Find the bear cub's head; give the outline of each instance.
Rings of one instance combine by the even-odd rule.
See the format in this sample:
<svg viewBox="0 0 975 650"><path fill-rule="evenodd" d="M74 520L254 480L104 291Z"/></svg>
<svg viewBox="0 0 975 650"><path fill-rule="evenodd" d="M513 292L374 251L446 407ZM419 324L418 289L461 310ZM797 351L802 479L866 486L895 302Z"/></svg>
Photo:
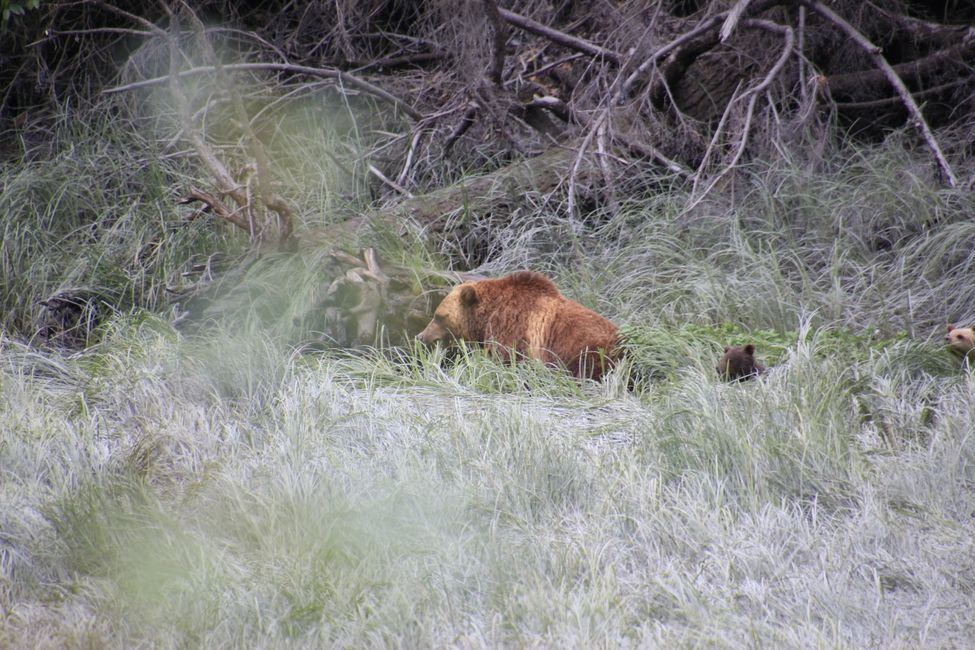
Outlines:
<svg viewBox="0 0 975 650"><path fill-rule="evenodd" d="M970 327L958 328L950 324L947 327L947 332L945 340L950 350L960 355L965 356L975 348L975 329Z"/></svg>
<svg viewBox="0 0 975 650"><path fill-rule="evenodd" d="M765 371L764 367L754 357L755 348L751 343L744 346L733 346L724 348L724 352L717 365L716 370L721 378L730 381L737 381L749 379Z"/></svg>
<svg viewBox="0 0 975 650"><path fill-rule="evenodd" d="M458 339L468 339L472 336L470 323L474 306L478 303L477 291L473 283L465 283L453 288L436 309L432 321L415 337L423 343L429 345L439 342L450 343Z"/></svg>

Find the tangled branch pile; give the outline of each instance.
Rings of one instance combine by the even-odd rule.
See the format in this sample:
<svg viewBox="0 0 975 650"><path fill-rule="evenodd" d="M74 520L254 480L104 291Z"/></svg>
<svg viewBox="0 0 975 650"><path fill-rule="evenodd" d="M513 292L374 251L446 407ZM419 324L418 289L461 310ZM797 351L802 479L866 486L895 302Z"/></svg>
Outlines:
<svg viewBox="0 0 975 650"><path fill-rule="evenodd" d="M921 117L917 104L931 126L954 124L970 129L975 78L975 30L970 26L974 11L955 2L897 1L822 3L817 0L750 0L594 3L519 0L500 7L495 0L400 2L392 0L265 4L258 10L242 11L233 3L204 2L196 11L208 25L207 36L236 58L232 63L261 62L274 65L243 67L250 74L271 76L293 95L324 81L369 96L404 118L389 140L376 143L371 157L393 194L428 189L443 182L443 161L454 171L495 166L512 157L536 155L558 143L597 149L607 168L649 160L699 177L729 164L750 148L745 138L766 144L771 137L795 137L825 116L839 116L856 130L871 132ZM163 34L172 19L154 3L122 12L103 2L48 3L34 15L8 28L5 74L4 118L28 128L39 101L100 92L116 73L118 55ZM156 47L132 75L165 75L170 60ZM179 63L202 74L209 62L184 60ZM905 95L892 86L893 77L904 82Z"/></svg>
<svg viewBox="0 0 975 650"><path fill-rule="evenodd" d="M55 113L80 100L132 114L148 92L162 91L166 99L155 104L169 120L168 148L186 142L210 177L211 188L181 187L180 195L262 242L273 228L290 248L298 240L322 243L273 183L275 160L265 137L282 104L330 89L334 97L368 111L370 121L355 150L330 152L339 166L368 174L376 200L370 214L345 214L331 220L329 242L367 222L380 221L437 239L456 267L474 268L490 256L492 231L514 220L524 202L555 201L553 208L577 233L592 215L615 207L662 176L679 177L694 187L691 206L728 179L743 161L770 156L782 145L798 145L815 167L827 129L838 123L859 137L880 138L892 127L909 124L933 160L931 170L949 186L971 182L955 168L975 139L975 9L957 1L888 0L823 2L819 0L673 0L658 3L513 0L501 6L497 0L339 0L335 2L264 3L254 10L223 2L184 4L131 3L124 8L107 2L49 3L7 26L3 48L2 147L16 149L22 141L43 140ZM953 147L946 149L934 130L954 130ZM470 171L496 173L472 183Z"/></svg>

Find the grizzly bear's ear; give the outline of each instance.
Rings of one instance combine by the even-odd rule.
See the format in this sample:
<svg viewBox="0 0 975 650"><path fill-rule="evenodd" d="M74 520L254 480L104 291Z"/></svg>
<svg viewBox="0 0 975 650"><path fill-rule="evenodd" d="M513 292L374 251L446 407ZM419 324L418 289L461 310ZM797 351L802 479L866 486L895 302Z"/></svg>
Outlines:
<svg viewBox="0 0 975 650"><path fill-rule="evenodd" d="M723 350L724 350L725 353L729 352L730 348L729 346L725 346Z"/></svg>
<svg viewBox="0 0 975 650"><path fill-rule="evenodd" d="M477 297L476 291L473 286L462 286L459 297L463 307L470 307L477 303L478 298Z"/></svg>
<svg viewBox="0 0 975 650"><path fill-rule="evenodd" d="M953 324L948 324L947 327L947 332L951 332L955 328Z"/></svg>
<svg viewBox="0 0 975 650"><path fill-rule="evenodd" d="M755 349L753 344L747 344L744 348L745 353L750 355L754 354Z"/></svg>

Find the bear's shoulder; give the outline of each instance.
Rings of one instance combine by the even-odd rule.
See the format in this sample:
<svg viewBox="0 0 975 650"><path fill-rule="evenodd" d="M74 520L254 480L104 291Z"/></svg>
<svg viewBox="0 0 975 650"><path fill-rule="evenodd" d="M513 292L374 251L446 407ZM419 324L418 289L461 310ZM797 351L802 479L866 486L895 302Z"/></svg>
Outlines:
<svg viewBox="0 0 975 650"><path fill-rule="evenodd" d="M561 295L557 287L551 279L539 272L525 270L513 273L503 277L498 280L499 286L517 291L523 291L556 297Z"/></svg>

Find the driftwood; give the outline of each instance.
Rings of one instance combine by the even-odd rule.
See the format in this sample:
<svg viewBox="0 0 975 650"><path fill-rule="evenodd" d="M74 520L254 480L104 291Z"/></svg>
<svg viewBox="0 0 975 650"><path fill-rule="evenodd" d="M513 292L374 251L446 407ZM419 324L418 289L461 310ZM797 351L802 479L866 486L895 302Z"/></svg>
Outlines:
<svg viewBox="0 0 975 650"><path fill-rule="evenodd" d="M342 244L357 240L362 233L371 226L380 226L401 231L411 228L418 229L428 236L443 236L458 225L458 217L467 214L483 215L493 213L509 214L514 207L523 204L525 193L545 194L554 190L567 178L576 158L576 150L559 146L537 157L517 162L488 174L464 178L450 186L422 195L409 198L392 207L378 209L345 221L320 232L306 233L304 243L316 246L327 244ZM591 169L587 163L583 173Z"/></svg>

